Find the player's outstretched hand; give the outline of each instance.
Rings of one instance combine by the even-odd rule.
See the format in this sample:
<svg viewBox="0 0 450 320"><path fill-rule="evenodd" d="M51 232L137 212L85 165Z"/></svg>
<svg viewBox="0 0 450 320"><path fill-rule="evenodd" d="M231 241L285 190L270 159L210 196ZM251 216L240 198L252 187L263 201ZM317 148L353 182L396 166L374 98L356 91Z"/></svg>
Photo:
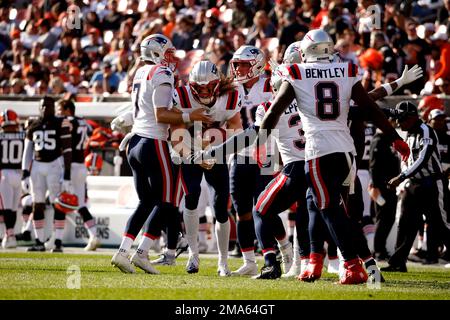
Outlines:
<svg viewBox="0 0 450 320"><path fill-rule="evenodd" d="M407 143L404 141L400 139L396 139L392 144L393 147L396 151L400 153L402 161L406 162L409 157L410 153L410 149Z"/></svg>
<svg viewBox="0 0 450 320"><path fill-rule="evenodd" d="M199 108L190 113L190 121L192 122L196 121L200 121L207 124L211 124L213 121L213 119L209 116L205 114L206 109L204 108Z"/></svg>
<svg viewBox="0 0 450 320"><path fill-rule="evenodd" d="M407 84L412 82L422 77L423 75L423 71L421 67L416 64L410 70L406 64L402 74L402 75L397 81L397 82L399 86L400 87Z"/></svg>
<svg viewBox="0 0 450 320"><path fill-rule="evenodd" d="M125 121L121 116L119 116L115 118L111 121L111 129L114 131L119 131L119 132L123 131L124 127Z"/></svg>

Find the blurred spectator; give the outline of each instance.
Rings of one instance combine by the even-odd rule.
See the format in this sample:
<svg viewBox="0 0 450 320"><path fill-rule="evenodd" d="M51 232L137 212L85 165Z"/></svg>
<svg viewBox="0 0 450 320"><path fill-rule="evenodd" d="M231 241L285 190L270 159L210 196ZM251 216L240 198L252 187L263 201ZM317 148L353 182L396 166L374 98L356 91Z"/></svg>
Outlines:
<svg viewBox="0 0 450 320"><path fill-rule="evenodd" d="M74 94L78 93L78 88L81 82L81 72L79 68L77 67L71 67L68 72L69 77L69 81L65 84L65 89L69 92Z"/></svg>
<svg viewBox="0 0 450 320"><path fill-rule="evenodd" d="M193 45L194 39L192 33L194 22L192 16L182 16L177 19L176 28L175 28L172 39L172 42L175 48L179 50L183 50L188 51L193 49Z"/></svg>
<svg viewBox="0 0 450 320"><path fill-rule="evenodd" d="M450 96L450 80L448 79L438 78L435 82L435 86L437 86L439 90L442 94Z"/></svg>
<svg viewBox="0 0 450 320"><path fill-rule="evenodd" d="M215 37L216 37L218 28L219 28L220 24L220 23L216 15L211 13L207 14L209 12L205 13L205 23L201 31L200 40L200 48L206 48L207 45L210 38Z"/></svg>
<svg viewBox="0 0 450 320"><path fill-rule="evenodd" d="M253 21L253 25L250 29L247 38L247 43L250 45L255 45L256 39L260 39L260 40L276 36L276 32L275 28L273 24L269 19L265 11L261 11L256 12Z"/></svg>
<svg viewBox="0 0 450 320"><path fill-rule="evenodd" d="M346 61L351 62L357 65L359 65L359 63L358 58L356 54L350 50L350 44L348 40L343 39L339 39L336 44L334 48L335 48L336 52L342 61Z"/></svg>
<svg viewBox="0 0 450 320"><path fill-rule="evenodd" d="M296 15L294 11L286 11L284 15L283 14L283 19L285 22L278 32L279 34L279 45L278 52L279 56L278 60L281 61L285 51L288 46L293 42L301 40L305 34L309 31L308 27L304 25L299 23L296 18Z"/></svg>
<svg viewBox="0 0 450 320"><path fill-rule="evenodd" d="M141 18L141 14L138 9L139 7L139 0L128 0L126 14L124 15L124 19L126 20L131 19L131 25L135 25L140 19Z"/></svg>
<svg viewBox="0 0 450 320"><path fill-rule="evenodd" d="M239 47L240 47L246 44L246 39L244 35L240 32L238 32L234 34L232 44L233 42L233 50L235 51L239 49Z"/></svg>
<svg viewBox="0 0 450 320"><path fill-rule="evenodd" d="M98 52L103 44L103 40L101 37L100 29L92 28L88 30L88 35L82 38L81 41L81 48L87 52Z"/></svg>
<svg viewBox="0 0 450 320"><path fill-rule="evenodd" d="M11 82L11 94L17 95L22 94L26 94L26 92L24 88L24 83L21 79L17 78L13 78Z"/></svg>
<svg viewBox="0 0 450 320"><path fill-rule="evenodd" d="M447 127L446 120L447 116L446 116L445 112L439 109L435 109L430 112L428 119L429 124L435 131L438 137L438 148L440 155L441 164L443 169L444 175L446 178L450 178L450 136L447 132L448 128Z"/></svg>
<svg viewBox="0 0 450 320"><path fill-rule="evenodd" d="M388 83L396 80L399 76L397 66L397 58L393 51L388 44L388 41L386 36L382 31L372 32L370 42L370 47L375 49L379 51L383 56L382 71L382 75L385 80L382 82Z"/></svg>
<svg viewBox="0 0 450 320"><path fill-rule="evenodd" d="M114 31L119 30L121 22L123 21L123 17L121 13L118 10L118 1L116 0L110 0L108 1L108 5L107 7L109 11L104 17L102 21L103 29L106 30L112 30Z"/></svg>
<svg viewBox="0 0 450 320"><path fill-rule="evenodd" d="M6 95L10 94L11 90L11 87L8 80L2 80L0 83L0 94L5 95Z"/></svg>
<svg viewBox="0 0 450 320"><path fill-rule="evenodd" d="M81 42L79 38L73 38L72 41L72 49L73 51L69 58L69 62L72 64L77 66L82 69L88 68L90 66L91 62L87 53L83 50L81 46Z"/></svg>
<svg viewBox="0 0 450 320"><path fill-rule="evenodd" d="M38 81L36 87L36 94L39 95L45 95L49 93L48 90L49 90L48 85L49 84L45 81Z"/></svg>
<svg viewBox="0 0 450 320"><path fill-rule="evenodd" d="M96 87L100 82L102 86L102 92L113 93L117 91L120 81L120 77L112 69L112 65L108 62L104 62L102 65L102 70L96 72L93 76L90 83L91 88L96 88L94 89L99 90Z"/></svg>
<svg viewBox="0 0 450 320"><path fill-rule="evenodd" d="M37 88L37 75L33 72L31 71L27 73L26 78L26 83L24 87L25 90L27 95L29 96L33 96L36 94Z"/></svg>
<svg viewBox="0 0 450 320"><path fill-rule="evenodd" d="M405 21L405 28L407 35L407 42L403 47L403 51L405 54L405 64L411 67L417 64L425 71L427 70L427 63L431 58L430 53L431 55L430 47L426 41L418 37L417 30L418 24L416 20L410 18ZM408 90L412 93L419 94L423 87L427 79L423 77L407 85L402 89L403 91Z"/></svg>
<svg viewBox="0 0 450 320"><path fill-rule="evenodd" d="M368 48L359 58L361 67L365 69L362 80L362 84L364 88L368 91L370 91L380 86L383 82L382 75L383 55L377 50L373 48Z"/></svg>
<svg viewBox="0 0 450 320"><path fill-rule="evenodd" d="M195 0L184 0L184 8L183 8L179 10L179 14L186 16L188 15L194 18L201 9L201 6L199 6L197 5Z"/></svg>
<svg viewBox="0 0 450 320"><path fill-rule="evenodd" d="M176 12L175 8L171 7L169 7L165 12L164 19L165 17L166 22L165 26L163 28L163 34L170 39L172 39L173 32L176 25Z"/></svg>
<svg viewBox="0 0 450 320"><path fill-rule="evenodd" d="M33 44L38 41L39 37L38 29L36 25L36 24L31 21L27 24L25 32L21 32L20 39L24 47L28 49L31 49Z"/></svg>
<svg viewBox="0 0 450 320"><path fill-rule="evenodd" d="M238 29L247 28L251 26L252 22L251 18L253 14L249 8L246 5L244 0L236 0L231 3L231 8L233 9L231 22L229 26L233 29Z"/></svg>
<svg viewBox="0 0 450 320"><path fill-rule="evenodd" d="M430 38L433 42L433 44L440 48L440 52L439 69L437 69L434 78L437 79L441 78L444 80L450 80L450 44L448 41L447 28L444 26L440 26L435 34Z"/></svg>
<svg viewBox="0 0 450 320"><path fill-rule="evenodd" d="M70 32L65 32L61 35L61 39L57 45L58 49L58 59L64 60L64 61L68 59L72 53L73 52L72 45L73 34Z"/></svg>
<svg viewBox="0 0 450 320"><path fill-rule="evenodd" d="M40 19L36 24L37 29L38 27L38 32L39 36L37 40L37 41L42 43L43 47L44 48L48 48L46 49L52 50L56 44L58 40L58 36L52 32L51 31L51 23L50 19Z"/></svg>
<svg viewBox="0 0 450 320"><path fill-rule="evenodd" d="M66 92L63 80L59 77L53 77L50 81L49 86L49 90L51 94L58 95L62 94Z"/></svg>

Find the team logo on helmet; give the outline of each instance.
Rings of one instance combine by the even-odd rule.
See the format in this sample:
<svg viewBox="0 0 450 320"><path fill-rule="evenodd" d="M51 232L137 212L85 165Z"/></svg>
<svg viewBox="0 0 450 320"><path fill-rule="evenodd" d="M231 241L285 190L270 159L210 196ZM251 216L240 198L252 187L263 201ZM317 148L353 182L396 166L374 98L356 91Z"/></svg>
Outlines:
<svg viewBox="0 0 450 320"><path fill-rule="evenodd" d="M165 45L167 42L167 40L161 37L155 37L151 39L163 45Z"/></svg>

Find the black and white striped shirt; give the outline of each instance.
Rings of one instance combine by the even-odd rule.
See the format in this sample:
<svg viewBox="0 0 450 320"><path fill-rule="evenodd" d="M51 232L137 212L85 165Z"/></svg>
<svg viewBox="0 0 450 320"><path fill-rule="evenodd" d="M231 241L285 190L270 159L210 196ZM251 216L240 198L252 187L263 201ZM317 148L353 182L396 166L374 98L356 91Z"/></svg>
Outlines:
<svg viewBox="0 0 450 320"><path fill-rule="evenodd" d="M441 167L439 151L437 147L438 143L438 138L435 132L431 127L424 123L416 125L414 130L408 132L406 141L411 150L407 163L406 169L402 173L406 178L421 179L432 176L436 178L442 176L442 167Z"/></svg>

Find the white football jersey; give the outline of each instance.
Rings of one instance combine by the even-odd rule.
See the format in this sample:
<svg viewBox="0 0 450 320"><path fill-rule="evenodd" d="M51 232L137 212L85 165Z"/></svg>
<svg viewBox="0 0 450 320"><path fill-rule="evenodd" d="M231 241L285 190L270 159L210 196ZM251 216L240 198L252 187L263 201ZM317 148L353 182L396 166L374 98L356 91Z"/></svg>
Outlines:
<svg viewBox="0 0 450 320"><path fill-rule="evenodd" d="M205 108L208 115L211 116L214 121L213 123L207 126L203 126L204 129L213 128L225 128L225 123L241 111L242 97L238 90L233 90L217 98L213 106L207 107L195 100L191 91L189 85L176 88L173 93L173 107L178 109L183 112L189 113L198 108ZM189 123L188 128L193 125L193 123Z"/></svg>
<svg viewBox="0 0 450 320"><path fill-rule="evenodd" d="M305 154L306 161L312 159L338 152L351 152L355 154L355 148L347 122L352 90L353 85L360 80L357 66L351 63L304 63L290 65L283 68L283 73L286 79L293 86L295 93L306 139Z"/></svg>
<svg viewBox="0 0 450 320"><path fill-rule="evenodd" d="M245 114L245 119L242 120L248 122L243 124L244 128L250 126L255 123L256 119L256 111L259 105L265 102L272 100L272 89L270 83L270 78L260 76L259 80L246 92L247 89L244 89L244 85L236 82L237 87L241 93L243 97L242 108ZM242 150L238 154L244 156L251 157L253 152L253 146ZM267 154L273 154L269 149Z"/></svg>
<svg viewBox="0 0 450 320"><path fill-rule="evenodd" d="M132 132L144 137L149 138L167 141L168 137L168 124L161 124L156 121L155 110L152 99L153 92L158 85L167 84L173 88L174 82L174 77L172 72L169 68L159 65L145 65L138 69L133 80L132 94L133 116L134 120Z"/></svg>
<svg viewBox="0 0 450 320"><path fill-rule="evenodd" d="M290 105L283 113L274 129L271 136L273 136L275 140L282 159L283 165L296 161L305 161L305 140L304 133L302 129L302 125L298 111L297 102L294 100ZM256 120L255 125L260 126L263 119L271 105L271 101L259 105L256 114Z"/></svg>

